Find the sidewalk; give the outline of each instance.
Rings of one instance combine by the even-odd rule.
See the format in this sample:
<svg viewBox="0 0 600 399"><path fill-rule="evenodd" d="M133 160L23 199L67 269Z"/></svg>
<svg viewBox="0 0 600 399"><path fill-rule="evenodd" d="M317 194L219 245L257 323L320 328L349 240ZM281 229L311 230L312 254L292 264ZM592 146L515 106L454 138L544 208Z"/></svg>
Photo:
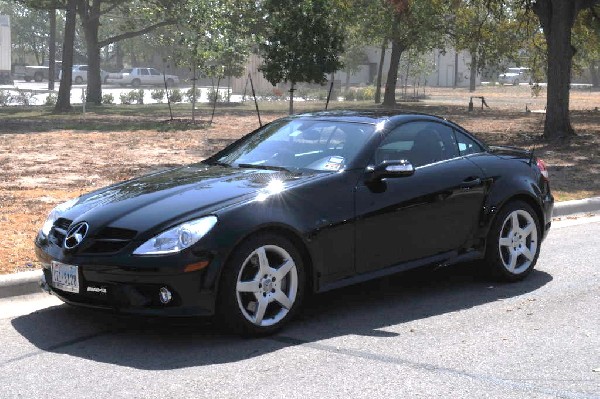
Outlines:
<svg viewBox="0 0 600 399"><path fill-rule="evenodd" d="M41 270L35 270L33 271L22 272L6 275L0 275L0 299L4 298L41 292L39 285ZM553 217L562 217L587 213L600 212L600 197L594 197L581 200L577 200L560 202L555 203Z"/></svg>

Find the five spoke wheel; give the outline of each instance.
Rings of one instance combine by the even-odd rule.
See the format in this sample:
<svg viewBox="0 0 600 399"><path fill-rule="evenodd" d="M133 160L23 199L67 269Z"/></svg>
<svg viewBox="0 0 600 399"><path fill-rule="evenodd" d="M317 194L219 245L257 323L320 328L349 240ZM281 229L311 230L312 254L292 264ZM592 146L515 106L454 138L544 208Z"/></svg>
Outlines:
<svg viewBox="0 0 600 399"><path fill-rule="evenodd" d="M530 205L522 201L512 201L504 206L498 214L490 230L487 241L485 258L487 269L493 276L510 281L515 281L523 279L533 270L539 254L541 229L537 215Z"/></svg>
<svg viewBox="0 0 600 399"><path fill-rule="evenodd" d="M538 244L536 224L531 214L523 210L515 210L508 215L504 221L499 240L499 252L504 266L510 273L520 273L527 269L534 260Z"/></svg>
<svg viewBox="0 0 600 399"><path fill-rule="evenodd" d="M305 272L303 259L297 247L288 239L278 234L267 232L256 234L242 242L235 250L225 266L220 286L217 312L221 322L228 331L233 331L247 335L263 335L275 332L291 319L302 304L305 286Z"/></svg>
<svg viewBox="0 0 600 399"><path fill-rule="evenodd" d="M252 323L258 326L270 326L282 320L293 306L296 298L298 287L298 276L295 262L286 250L276 245L265 245L256 249L248 256L240 269L236 288L238 305L245 318Z"/></svg>

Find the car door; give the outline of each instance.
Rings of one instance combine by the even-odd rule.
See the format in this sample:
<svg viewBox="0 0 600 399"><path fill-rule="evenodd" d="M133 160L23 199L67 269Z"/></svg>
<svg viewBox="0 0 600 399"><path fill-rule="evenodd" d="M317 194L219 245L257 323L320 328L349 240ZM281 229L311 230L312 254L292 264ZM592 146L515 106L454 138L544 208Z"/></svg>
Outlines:
<svg viewBox="0 0 600 399"><path fill-rule="evenodd" d="M163 83L163 79L161 73L157 70L153 68L149 68L148 70L150 74L151 84L154 85L160 85Z"/></svg>
<svg viewBox="0 0 600 399"><path fill-rule="evenodd" d="M356 188L355 204L356 208L356 272L361 273L431 256L460 248L469 240L477 224L484 196L483 174L481 169L459 154L455 136L452 128L446 124L429 121L419 121L404 124L396 128L387 135L373 155L371 164L376 165L387 160L408 160L416 168L413 175L401 177L387 178L375 183L361 179Z"/></svg>

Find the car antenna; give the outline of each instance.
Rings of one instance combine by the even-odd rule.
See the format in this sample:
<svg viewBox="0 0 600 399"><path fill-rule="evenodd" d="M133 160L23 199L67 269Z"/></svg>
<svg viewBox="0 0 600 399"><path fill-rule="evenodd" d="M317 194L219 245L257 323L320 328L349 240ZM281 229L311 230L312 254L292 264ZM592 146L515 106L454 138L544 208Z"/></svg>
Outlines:
<svg viewBox="0 0 600 399"><path fill-rule="evenodd" d="M529 162L530 167L533 164L534 154L536 147L537 142L535 140L533 146L533 147L531 150ZM546 106L540 122L540 127L544 125L546 114Z"/></svg>

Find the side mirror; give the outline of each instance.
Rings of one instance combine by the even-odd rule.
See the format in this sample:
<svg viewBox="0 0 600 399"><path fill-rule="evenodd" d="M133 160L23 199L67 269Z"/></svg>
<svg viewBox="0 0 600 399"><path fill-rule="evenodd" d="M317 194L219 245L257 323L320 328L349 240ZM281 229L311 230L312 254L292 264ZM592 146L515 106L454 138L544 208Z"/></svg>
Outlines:
<svg viewBox="0 0 600 399"><path fill-rule="evenodd" d="M366 178L367 182L373 182L378 181L384 178L392 178L403 177L413 175L415 170L412 164L406 160L400 160L398 161L394 160L392 161L385 161L374 167L370 165L367 169L367 176Z"/></svg>

